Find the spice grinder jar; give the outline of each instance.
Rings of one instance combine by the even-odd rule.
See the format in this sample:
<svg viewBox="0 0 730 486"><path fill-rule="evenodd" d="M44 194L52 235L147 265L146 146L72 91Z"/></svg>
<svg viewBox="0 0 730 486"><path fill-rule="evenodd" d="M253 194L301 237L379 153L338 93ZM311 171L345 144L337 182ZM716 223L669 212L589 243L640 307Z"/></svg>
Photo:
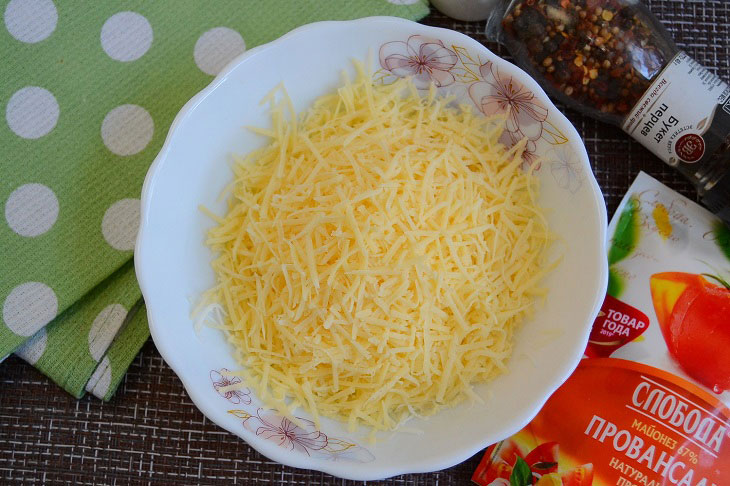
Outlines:
<svg viewBox="0 0 730 486"><path fill-rule="evenodd" d="M505 45L520 66L531 74L551 96L577 111L620 127L649 150L687 177L695 186L702 201L727 222L730 222L730 86L677 48L667 31L641 2L634 0L503 0L496 3L487 20L486 36Z"/></svg>

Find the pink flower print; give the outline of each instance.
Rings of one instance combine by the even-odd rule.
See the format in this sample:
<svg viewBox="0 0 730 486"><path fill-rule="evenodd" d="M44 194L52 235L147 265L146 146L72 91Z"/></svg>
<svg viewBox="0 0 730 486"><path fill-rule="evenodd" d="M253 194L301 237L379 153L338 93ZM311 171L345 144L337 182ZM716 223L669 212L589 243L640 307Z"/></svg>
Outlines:
<svg viewBox="0 0 730 486"><path fill-rule="evenodd" d="M542 163L537 152L537 146L536 142L528 139L523 151L522 156L523 163L521 165L522 169L526 170L535 165L534 170L536 171L540 170ZM505 130L499 140L504 146L510 148L520 141L512 132Z"/></svg>
<svg viewBox="0 0 730 486"><path fill-rule="evenodd" d="M310 455L310 451L317 451L326 447L328 442L327 436L316 429L314 422L299 417L303 427L293 423L288 419L272 413L262 413L262 409L258 408L256 414L244 420L243 425L251 432L275 443L279 446L291 450L296 450Z"/></svg>
<svg viewBox="0 0 730 486"><path fill-rule="evenodd" d="M529 139L522 154L523 163L522 168L526 170L533 166L535 171L540 170L542 163L540 160L540 157L537 152L537 146L535 142Z"/></svg>
<svg viewBox="0 0 730 486"><path fill-rule="evenodd" d="M574 153L566 143L555 148L551 153L551 157L553 160L550 164L550 170L558 186L569 191L570 193L574 194L581 188L583 181L583 173L581 169L581 164L575 160Z"/></svg>
<svg viewBox="0 0 730 486"><path fill-rule="evenodd" d="M547 118L548 110L536 100L534 94L510 76L503 76L492 62L488 62L480 66L480 73L484 81L473 83L469 88L469 94L476 106L487 116L499 114L507 114L505 129L510 132L517 141L525 137L532 141L536 141L542 136L543 124Z"/></svg>
<svg viewBox="0 0 730 486"><path fill-rule="evenodd" d="M454 51L445 47L442 41L419 35L412 35L405 41L394 41L382 45L379 52L380 64L386 70L399 77L405 77L412 76L417 87L421 89L426 88L432 82L438 87L443 87L454 83L455 77L450 71L457 63L458 57Z"/></svg>
<svg viewBox="0 0 730 486"><path fill-rule="evenodd" d="M229 370L223 367L220 371L212 370L210 373L210 377L214 387L219 394L234 404L243 404L248 405L252 402L249 389L221 390L226 387L237 384L241 382L240 378L233 376L226 376L220 372L228 372Z"/></svg>

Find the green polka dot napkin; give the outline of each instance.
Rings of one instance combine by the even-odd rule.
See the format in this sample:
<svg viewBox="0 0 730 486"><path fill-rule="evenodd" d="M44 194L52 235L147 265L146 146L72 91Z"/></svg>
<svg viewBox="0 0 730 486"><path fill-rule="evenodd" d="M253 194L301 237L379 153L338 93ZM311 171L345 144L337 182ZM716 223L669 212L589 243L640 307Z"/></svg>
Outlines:
<svg viewBox="0 0 730 486"><path fill-rule="evenodd" d="M159 2L126 0L95 2L76 0L0 0L3 24L0 28L0 103L4 114L0 127L0 202L4 219L0 221L0 357L15 352L76 397L88 392L109 400L149 332L131 259L139 222L139 197L144 175L161 146L176 112L234 57L252 47L272 40L299 25L320 20L349 19L373 15L395 15L416 20L428 14L427 0L223 0L212 3L190 0Z"/></svg>

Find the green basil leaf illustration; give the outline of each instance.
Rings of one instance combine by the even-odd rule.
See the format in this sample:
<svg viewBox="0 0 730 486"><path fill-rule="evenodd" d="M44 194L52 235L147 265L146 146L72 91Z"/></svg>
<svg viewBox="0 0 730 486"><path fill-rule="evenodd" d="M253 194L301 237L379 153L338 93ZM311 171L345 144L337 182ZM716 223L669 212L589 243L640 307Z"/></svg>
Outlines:
<svg viewBox="0 0 730 486"><path fill-rule="evenodd" d="M510 486L532 486L532 473L526 461L521 458L517 458L517 461L514 466L512 472L510 476Z"/></svg>
<svg viewBox="0 0 730 486"><path fill-rule="evenodd" d="M721 222L720 221L716 221L713 226L713 232L715 239L716 244L718 245L722 252L729 261L730 259L730 228Z"/></svg>
<svg viewBox="0 0 730 486"><path fill-rule="evenodd" d="M629 256L636 248L639 238L639 214L640 204L638 200L635 196L631 196L620 216L613 236L610 241L610 246L608 254L608 259L609 265L613 265Z"/></svg>
<svg viewBox="0 0 730 486"><path fill-rule="evenodd" d="M625 284L623 276L618 273L613 267L609 267L609 277L608 284L607 293L613 297L619 298L623 292L625 288Z"/></svg>

